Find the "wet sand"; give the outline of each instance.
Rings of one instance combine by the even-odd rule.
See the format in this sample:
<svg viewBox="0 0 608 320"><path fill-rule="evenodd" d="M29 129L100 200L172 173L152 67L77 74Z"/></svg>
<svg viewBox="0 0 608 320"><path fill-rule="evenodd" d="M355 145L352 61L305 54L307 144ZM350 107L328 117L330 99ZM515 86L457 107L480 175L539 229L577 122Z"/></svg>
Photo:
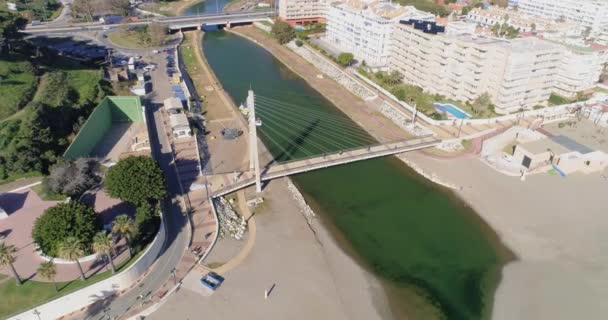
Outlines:
<svg viewBox="0 0 608 320"><path fill-rule="evenodd" d="M464 158L448 160L436 160L417 154L407 154L407 158L414 161L426 170L434 172L443 180L464 187L457 194L470 204L499 235L501 239L519 258L503 268L503 278L496 293L492 319L501 320L519 319L523 320L552 319L603 319L608 312L608 306L602 299L608 295L608 219L606 215L608 206L605 196L608 189L608 180L601 178L600 174L573 174L565 178L543 174L529 176L525 182L498 173L475 158Z"/></svg>

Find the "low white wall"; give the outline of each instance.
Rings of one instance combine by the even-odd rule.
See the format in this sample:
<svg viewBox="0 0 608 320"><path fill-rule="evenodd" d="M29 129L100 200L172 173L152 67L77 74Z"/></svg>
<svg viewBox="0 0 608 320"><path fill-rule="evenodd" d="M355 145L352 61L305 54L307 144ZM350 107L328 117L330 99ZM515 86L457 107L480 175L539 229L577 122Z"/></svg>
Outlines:
<svg viewBox="0 0 608 320"><path fill-rule="evenodd" d="M77 263L73 260L68 260L59 258L55 258L44 255L41 251L37 251L37 253L40 257L42 259L46 261L53 261L53 263L58 264L75 264ZM79 263L83 263L95 260L98 256L99 255L95 253L78 259Z"/></svg>
<svg viewBox="0 0 608 320"><path fill-rule="evenodd" d="M270 33L272 28L271 27L260 22L257 22L257 21L253 23L254 26L266 32Z"/></svg>
<svg viewBox="0 0 608 320"><path fill-rule="evenodd" d="M56 299L35 308L40 313L40 318L33 313L33 309L14 316L8 319L15 320L30 320L49 319L56 319L68 314L79 310L89 305L114 294L120 294L121 290L129 289L146 272L156 259L163 247L166 237L166 232L161 212L161 223L158 233L153 241L135 263L130 266L124 271L104 280L62 297Z"/></svg>

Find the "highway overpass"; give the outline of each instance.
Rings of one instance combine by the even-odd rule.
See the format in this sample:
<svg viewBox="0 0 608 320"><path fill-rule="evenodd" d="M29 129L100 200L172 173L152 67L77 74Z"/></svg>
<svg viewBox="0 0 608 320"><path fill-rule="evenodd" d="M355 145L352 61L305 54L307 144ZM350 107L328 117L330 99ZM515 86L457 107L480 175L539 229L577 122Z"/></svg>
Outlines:
<svg viewBox="0 0 608 320"><path fill-rule="evenodd" d="M98 31L115 29L125 25L130 26L141 26L156 22L167 25L170 30L177 30L187 28L195 28L206 25L223 25L247 23L264 20L268 18L275 18L276 12L272 10L262 11L236 13L229 13L213 14L190 16L183 16L155 18L148 18L135 21L108 25L97 22L86 23L58 24L45 23L37 25L28 25L21 32L29 34L55 34Z"/></svg>

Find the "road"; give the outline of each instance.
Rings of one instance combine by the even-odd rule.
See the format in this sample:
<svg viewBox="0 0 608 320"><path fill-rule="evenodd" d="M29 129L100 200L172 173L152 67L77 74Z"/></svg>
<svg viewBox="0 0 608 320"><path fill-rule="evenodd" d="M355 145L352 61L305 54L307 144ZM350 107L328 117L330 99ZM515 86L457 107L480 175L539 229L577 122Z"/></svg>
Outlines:
<svg viewBox="0 0 608 320"><path fill-rule="evenodd" d="M274 17L276 15L274 11L260 11L258 12L230 13L199 15L197 16L182 16L159 18L152 18L142 19L127 23L105 25L98 22L63 24L56 22L43 23L35 26L27 25L25 30L20 32L31 34L65 33L76 32L83 32L105 30L115 29L125 25L132 26L148 25L153 22L157 22L171 26L176 24L176 29L190 27L195 27L205 24L210 25L230 23L239 23L257 21L270 17Z"/></svg>
<svg viewBox="0 0 608 320"><path fill-rule="evenodd" d="M155 90L146 102L146 118L150 135L153 155L161 167L165 175L170 196L163 204L164 219L168 236L165 246L155 264L140 285L132 290L107 303L104 307L80 316L74 319L104 319L117 317L119 318L134 307L140 307L144 299L138 298L140 295L146 297L150 296L167 283L163 290L169 290L173 285L172 278L172 271L178 264L189 242L189 234L187 228L187 221L178 204L181 191L175 172L173 161L173 156L168 138L164 130L160 109L163 100L171 95L171 91L166 73L166 66L163 55L156 55L152 57L159 67L151 74L154 81L153 85Z"/></svg>

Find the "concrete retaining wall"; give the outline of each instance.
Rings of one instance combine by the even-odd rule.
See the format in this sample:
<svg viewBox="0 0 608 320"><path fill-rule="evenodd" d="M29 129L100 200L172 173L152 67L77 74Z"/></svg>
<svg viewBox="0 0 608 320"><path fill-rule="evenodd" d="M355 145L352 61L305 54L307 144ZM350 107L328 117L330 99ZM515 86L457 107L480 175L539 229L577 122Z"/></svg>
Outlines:
<svg viewBox="0 0 608 320"><path fill-rule="evenodd" d="M119 295L122 291L130 288L137 283L154 262L160 253L166 238L166 232L162 218L158 233L155 238L138 260L127 269L109 278L91 285L82 289L44 304L36 307L41 317L39 317L33 313L34 309L22 313L9 318L11 320L30 320L49 319L56 319L68 314L85 308L91 304L112 295Z"/></svg>

